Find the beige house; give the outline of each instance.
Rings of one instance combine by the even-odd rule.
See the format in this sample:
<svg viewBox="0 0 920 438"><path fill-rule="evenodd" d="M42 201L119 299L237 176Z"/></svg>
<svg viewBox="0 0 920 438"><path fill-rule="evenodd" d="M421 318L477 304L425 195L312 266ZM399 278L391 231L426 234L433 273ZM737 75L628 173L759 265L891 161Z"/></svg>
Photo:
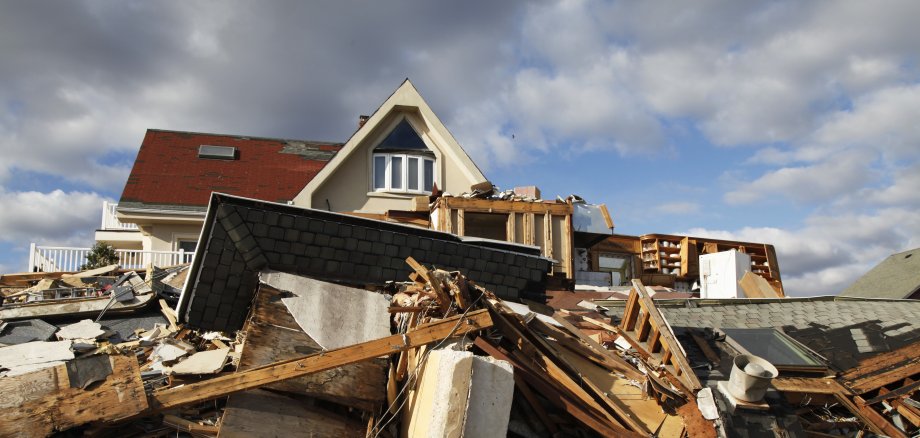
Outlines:
<svg viewBox="0 0 920 438"><path fill-rule="evenodd" d="M412 210L415 197L431 194L433 187L455 194L468 191L473 184L487 182L486 178L428 105L408 78L383 103L370 117L362 116L357 130L345 143L325 142L158 130L148 130L118 204L104 204L102 226L96 233L96 241L110 244L118 249L125 266L166 265L190 261L196 247L210 194L216 192L339 212L380 215L396 210ZM84 259L86 249L34 247L29 262L30 270L75 270Z"/></svg>

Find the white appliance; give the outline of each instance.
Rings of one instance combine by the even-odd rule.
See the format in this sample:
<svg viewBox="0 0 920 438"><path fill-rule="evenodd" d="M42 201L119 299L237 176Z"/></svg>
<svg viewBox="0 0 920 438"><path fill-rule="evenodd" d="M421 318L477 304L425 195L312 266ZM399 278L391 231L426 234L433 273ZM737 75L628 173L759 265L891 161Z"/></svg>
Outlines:
<svg viewBox="0 0 920 438"><path fill-rule="evenodd" d="M701 290L700 298L741 298L745 297L739 283L744 274L751 270L751 257L747 254L733 250L729 251L700 255L699 266Z"/></svg>

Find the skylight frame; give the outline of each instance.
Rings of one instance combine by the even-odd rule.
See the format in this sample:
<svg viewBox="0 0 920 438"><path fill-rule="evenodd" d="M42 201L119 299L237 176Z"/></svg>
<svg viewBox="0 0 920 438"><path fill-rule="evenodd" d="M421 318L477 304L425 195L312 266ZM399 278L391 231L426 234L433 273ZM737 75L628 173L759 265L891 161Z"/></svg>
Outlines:
<svg viewBox="0 0 920 438"><path fill-rule="evenodd" d="M203 145L199 145L198 158L203 159L228 160L226 161L236 160L238 156L238 149L234 146Z"/></svg>

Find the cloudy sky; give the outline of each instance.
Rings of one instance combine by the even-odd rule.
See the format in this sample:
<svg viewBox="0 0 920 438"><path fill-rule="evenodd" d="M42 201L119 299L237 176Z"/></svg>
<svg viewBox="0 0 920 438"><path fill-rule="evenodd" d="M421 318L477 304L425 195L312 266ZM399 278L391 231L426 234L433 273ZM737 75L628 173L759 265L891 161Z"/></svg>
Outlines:
<svg viewBox="0 0 920 438"><path fill-rule="evenodd" d="M0 15L0 273L25 270L29 243L88 246L100 221L102 200L117 200L146 129L155 128L344 142L355 129L358 115L372 112L408 76L489 178L502 188L535 184L547 195L577 194L610 207L620 234L679 233L766 242L776 245L787 292L796 295L835 294L890 253L920 246L920 39L920 1L740 2L734 0L605 2L571 0L547 2L365 2L138 1L2 2Z"/></svg>

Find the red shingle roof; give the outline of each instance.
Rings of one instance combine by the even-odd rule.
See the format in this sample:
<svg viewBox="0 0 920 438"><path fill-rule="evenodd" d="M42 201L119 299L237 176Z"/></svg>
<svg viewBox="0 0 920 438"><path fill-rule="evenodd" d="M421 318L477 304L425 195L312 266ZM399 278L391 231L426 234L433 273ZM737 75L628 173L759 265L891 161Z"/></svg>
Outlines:
<svg viewBox="0 0 920 438"><path fill-rule="evenodd" d="M293 199L326 164L343 144L226 135L154 130L150 129L146 134L120 200L122 206L148 206L188 208L206 207L212 191L274 202L285 202ZM238 151L236 160L205 159L197 157L200 145L235 147Z"/></svg>

